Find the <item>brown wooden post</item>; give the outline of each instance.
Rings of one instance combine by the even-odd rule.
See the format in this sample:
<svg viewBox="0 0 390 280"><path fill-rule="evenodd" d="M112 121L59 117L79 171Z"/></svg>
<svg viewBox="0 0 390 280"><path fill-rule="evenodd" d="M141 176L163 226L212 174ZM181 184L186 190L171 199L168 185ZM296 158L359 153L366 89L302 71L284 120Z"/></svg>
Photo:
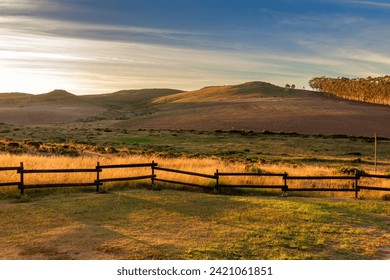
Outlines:
<svg viewBox="0 0 390 280"><path fill-rule="evenodd" d="M375 132L374 139L374 158L375 164L374 162L375 168L375 172L377 172L377 136Z"/></svg>
<svg viewBox="0 0 390 280"><path fill-rule="evenodd" d="M21 196L24 195L24 172L23 174L24 167L23 162L20 162L20 166L18 171L20 174L20 184L19 186L20 190L20 194Z"/></svg>
<svg viewBox="0 0 390 280"><path fill-rule="evenodd" d="M358 181L360 178L360 177L355 169L355 199L359 198L358 197L358 193L360 190L358 185Z"/></svg>
<svg viewBox="0 0 390 280"><path fill-rule="evenodd" d="M218 193L220 192L219 181L219 172L217 168L216 171L215 175L216 183L214 189L214 193Z"/></svg>
<svg viewBox="0 0 390 280"><path fill-rule="evenodd" d="M155 164L154 160L152 160L151 171L152 172L151 175L151 189L154 190L155 184Z"/></svg>
<svg viewBox="0 0 390 280"><path fill-rule="evenodd" d="M97 162L96 171L97 175L96 180L96 192L99 192L100 184L100 173L101 171L100 166L100 162Z"/></svg>
<svg viewBox="0 0 390 280"><path fill-rule="evenodd" d="M286 171L283 176L284 186L283 184L282 192L282 196L287 196L288 187L287 183L287 179L288 175Z"/></svg>

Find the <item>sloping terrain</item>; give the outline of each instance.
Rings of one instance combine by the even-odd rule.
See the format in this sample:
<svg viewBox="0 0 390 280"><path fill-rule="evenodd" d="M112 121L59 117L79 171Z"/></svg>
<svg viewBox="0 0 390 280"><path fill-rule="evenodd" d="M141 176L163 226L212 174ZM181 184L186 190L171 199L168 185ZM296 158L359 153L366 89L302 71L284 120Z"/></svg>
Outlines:
<svg viewBox="0 0 390 280"><path fill-rule="evenodd" d="M63 90L55 90L48 93L36 95L20 93L8 93L0 94L0 122L11 124L23 124L27 125L52 124L70 122L87 119L91 120L98 119L123 119L127 117L132 116L131 113L143 108L149 103L151 99L164 95L180 92L176 90L152 89L146 89L144 90L136 90L122 91L110 94L83 96L77 96Z"/></svg>
<svg viewBox="0 0 390 280"><path fill-rule="evenodd" d="M370 136L376 134L383 137L390 137L389 121L390 117L390 107L340 99L317 92L301 90L289 90L264 82L250 82L238 85L206 87L199 90L183 92L178 90L166 89L125 90L109 94L81 96L77 96L65 91L57 90L47 94L33 95L18 93L0 94L0 122L14 124L54 124L79 121L96 123L100 122L120 128L133 129L185 129L208 130L246 130L261 131L265 130L314 134L340 134Z"/></svg>
<svg viewBox="0 0 390 280"><path fill-rule="evenodd" d="M27 125L32 124L52 124L60 122L67 122L74 121L78 119L101 113L104 109L98 106L84 102L80 97L61 90L56 90L49 93L39 95L21 94L0 94L0 122L12 124L23 124Z"/></svg>
<svg viewBox="0 0 390 280"><path fill-rule="evenodd" d="M286 92L280 87L264 82L260 82L250 82L238 85L218 86L212 86L203 88L199 90L176 93L171 95L154 99L152 103L163 103L167 102L174 103L186 103L193 102L191 103L220 102L240 102L244 101L248 102L257 101L267 97L286 97ZM289 96L296 95L298 91L288 91Z"/></svg>
<svg viewBox="0 0 390 280"><path fill-rule="evenodd" d="M390 107L345 100L329 96L316 92L301 90L291 90L286 92L283 88L262 82L252 82L235 86L209 87L197 91L180 93L153 100L153 104L158 105L159 111L156 113L143 118L139 118L136 122L126 121L118 124L127 128L148 128L214 130L218 129L225 130L249 130L260 131L264 130L316 134L341 134L371 136L375 133L385 137L390 137L389 121L390 117Z"/></svg>

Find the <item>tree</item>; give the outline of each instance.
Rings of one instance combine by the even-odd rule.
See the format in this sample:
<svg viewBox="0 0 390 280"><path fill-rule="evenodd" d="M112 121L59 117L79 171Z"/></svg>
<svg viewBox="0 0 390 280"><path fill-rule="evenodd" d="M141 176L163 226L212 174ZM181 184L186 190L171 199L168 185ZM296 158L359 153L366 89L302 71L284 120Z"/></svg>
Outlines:
<svg viewBox="0 0 390 280"><path fill-rule="evenodd" d="M317 77L313 78L309 81L309 85L315 90L318 90L324 92L343 98L381 104L390 105L390 76L379 77L355 78L337 77L339 78L331 78L322 76L324 77Z"/></svg>
<svg viewBox="0 0 390 280"><path fill-rule="evenodd" d="M290 90L291 88L292 87L288 84L285 85L285 90L286 92Z"/></svg>

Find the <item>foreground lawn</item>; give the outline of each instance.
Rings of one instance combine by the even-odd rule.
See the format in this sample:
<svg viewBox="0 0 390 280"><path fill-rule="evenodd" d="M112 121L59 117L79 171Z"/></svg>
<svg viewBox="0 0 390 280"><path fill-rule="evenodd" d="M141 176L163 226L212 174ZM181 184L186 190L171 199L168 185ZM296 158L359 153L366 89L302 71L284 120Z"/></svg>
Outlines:
<svg viewBox="0 0 390 280"><path fill-rule="evenodd" d="M154 191L136 189L127 191L117 191L104 194L88 193L69 193L38 196L26 203L18 203L16 199L7 198L0 201L0 259L390 259L390 203L386 201L328 198L260 196L232 196L170 190Z"/></svg>

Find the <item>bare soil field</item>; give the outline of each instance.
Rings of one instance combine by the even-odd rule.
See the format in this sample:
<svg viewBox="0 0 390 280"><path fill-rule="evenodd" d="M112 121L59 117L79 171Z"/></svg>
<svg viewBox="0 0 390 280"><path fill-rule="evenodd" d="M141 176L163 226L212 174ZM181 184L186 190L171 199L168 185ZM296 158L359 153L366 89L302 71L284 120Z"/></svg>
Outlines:
<svg viewBox="0 0 390 280"><path fill-rule="evenodd" d="M196 91L185 92L167 89L153 89L126 91L122 91L110 94L89 96L76 96L64 91L54 91L50 93L35 96L26 94L0 94L0 123L26 125L54 124L58 125L71 122L80 123L93 122L97 124L109 121L113 127L127 129L191 129L207 131L216 130L239 130L296 132L307 134L340 134L362 136L371 136L375 133L382 137L390 137L389 121L390 117L390 107L353 101L349 101L312 91L296 90L286 91L282 88L263 82L252 82L240 85L230 86L207 87Z"/></svg>

